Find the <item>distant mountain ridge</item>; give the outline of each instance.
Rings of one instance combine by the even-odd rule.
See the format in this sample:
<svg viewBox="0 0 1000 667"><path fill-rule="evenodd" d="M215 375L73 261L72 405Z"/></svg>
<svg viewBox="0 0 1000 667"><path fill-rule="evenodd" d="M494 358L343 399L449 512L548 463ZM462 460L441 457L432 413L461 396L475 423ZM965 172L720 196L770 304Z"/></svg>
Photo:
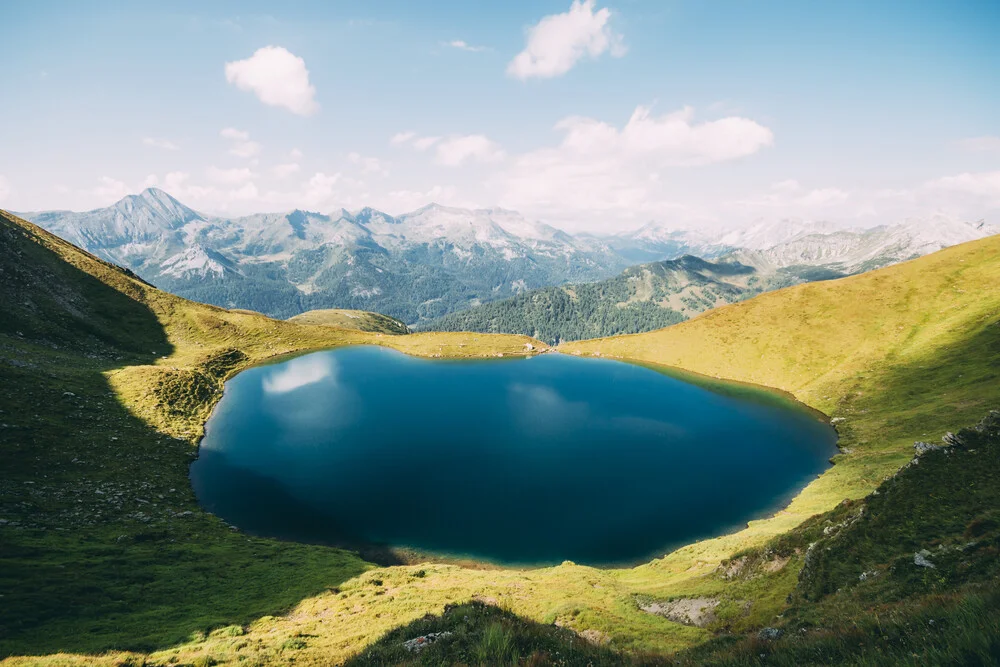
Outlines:
<svg viewBox="0 0 1000 667"><path fill-rule="evenodd" d="M618 276L598 282L543 288L448 315L422 324L420 328L429 330L522 333L553 344L568 341L650 331L677 323L705 310L749 298L765 291L798 283L800 278L782 273L762 276L755 268L733 261L711 262L688 254L677 259L650 263L628 268Z"/></svg>
<svg viewBox="0 0 1000 667"><path fill-rule="evenodd" d="M104 208L86 212L50 211L19 215L107 260L123 266L164 289L189 298L225 307L248 308L276 317L288 317L308 310L334 308L378 311L413 325L538 288L610 279L630 265L694 255L710 260L723 257L755 268L761 276L783 271L805 280L850 274L883 266L998 232L985 222L967 223L940 217L860 230L838 229L828 224L787 220L761 223L739 230L711 234L651 223L637 230L608 236L571 234L504 208L463 209L432 204L396 217L369 207L352 212L342 209L325 214L301 210L227 218L205 215L189 208L162 190L151 188Z"/></svg>
<svg viewBox="0 0 1000 667"><path fill-rule="evenodd" d="M188 208L163 191L152 188L127 197L108 208L79 213L60 211L22 214L26 218L109 261L125 266L149 281L182 296L222 306L246 308L283 318L309 310L333 307L378 311L411 323L477 303L510 296L524 290L574 280L593 280L611 275L628 264L602 242L572 236L543 223L526 220L516 212L499 209L464 210L432 204L402 216L392 216L368 207L352 213L343 209L327 214L299 210L228 218L206 216Z"/></svg>
<svg viewBox="0 0 1000 667"><path fill-rule="evenodd" d="M984 222L962 223L939 217L927 221L861 230L844 230L821 224L758 225L724 235L711 244L703 236L645 226L632 236L641 245L636 254L672 251L684 247L699 247L705 255L718 257L715 262L687 255L676 260L648 263L626 269L622 274L599 282L539 289L420 324L423 329L527 334L551 343L651 331L679 322L712 308L747 299L760 293L805 282L832 279L872 270L934 252L946 246L984 237L995 231ZM623 248L623 237L619 235L616 248ZM743 245L735 250L726 250L732 245Z"/></svg>

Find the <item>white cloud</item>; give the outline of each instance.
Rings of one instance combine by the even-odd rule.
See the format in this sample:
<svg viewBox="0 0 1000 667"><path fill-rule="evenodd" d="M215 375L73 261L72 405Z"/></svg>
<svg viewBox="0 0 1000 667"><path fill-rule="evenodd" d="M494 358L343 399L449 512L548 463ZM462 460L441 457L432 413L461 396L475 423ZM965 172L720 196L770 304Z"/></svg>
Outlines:
<svg viewBox="0 0 1000 667"><path fill-rule="evenodd" d="M259 143L250 140L248 132L229 127L224 129L220 132L220 136L231 141L229 153L235 156L243 158L252 158L260 153L261 147Z"/></svg>
<svg viewBox="0 0 1000 667"><path fill-rule="evenodd" d="M441 140L441 136L428 136L418 138L413 141L412 144L415 149L419 151L424 151L426 150Z"/></svg>
<svg viewBox="0 0 1000 667"><path fill-rule="evenodd" d="M107 176L100 177L100 184L90 192L100 201L109 204L118 201L130 193L129 189L124 182Z"/></svg>
<svg viewBox="0 0 1000 667"><path fill-rule="evenodd" d="M453 40L445 43L443 45L453 48L470 52L483 52L489 50L489 48L484 46L475 46L470 44L463 40Z"/></svg>
<svg viewBox="0 0 1000 667"><path fill-rule="evenodd" d="M254 182L248 182L240 187L229 192L229 198L235 200L241 200L254 201L259 199L259 191Z"/></svg>
<svg viewBox="0 0 1000 667"><path fill-rule="evenodd" d="M335 199L336 193L334 187L339 181L341 177L340 173L329 175L322 172L316 172L307 183L301 197L304 204L309 207L316 208L322 207L329 204Z"/></svg>
<svg viewBox="0 0 1000 667"><path fill-rule="evenodd" d="M303 152L296 148L295 148L290 151L289 155L289 159L294 161L295 160L300 160L303 156Z"/></svg>
<svg viewBox="0 0 1000 667"><path fill-rule="evenodd" d="M945 190L981 197L995 201L1000 203L1000 171L973 173L969 172L937 179L928 184L930 188Z"/></svg>
<svg viewBox="0 0 1000 667"><path fill-rule="evenodd" d="M164 180L164 186L168 191L183 188L189 179L191 175L185 172L176 171L167 173Z"/></svg>
<svg viewBox="0 0 1000 667"><path fill-rule="evenodd" d="M773 143L773 132L750 119L735 117L697 123L690 108L654 117L648 107L639 106L622 128L592 118L570 117L557 122L555 128L563 133L562 141L555 147L539 149L515 156L507 170L498 176L502 204L550 216L571 217L592 217L614 211L616 216L694 215L686 206L667 195L672 178L662 178L660 170L728 161L750 155Z"/></svg>
<svg viewBox="0 0 1000 667"><path fill-rule="evenodd" d="M5 176L0 175L0 203L7 199L11 193L11 187L9 182Z"/></svg>
<svg viewBox="0 0 1000 667"><path fill-rule="evenodd" d="M448 166L458 166L469 160L475 160L479 162L496 162L502 160L506 155L497 143L482 135L467 135L448 138L439 143L436 150L436 161L440 164Z"/></svg>
<svg viewBox="0 0 1000 667"><path fill-rule="evenodd" d="M790 179L772 184L769 192L736 201L737 207L752 208L768 208L784 216L795 215L815 216L823 209L845 203L851 197L847 191L834 187L806 189L796 180Z"/></svg>
<svg viewBox="0 0 1000 667"><path fill-rule="evenodd" d="M251 91L266 105L282 107L296 114L305 116L312 115L320 108L314 98L316 91L309 81L309 74L303 59L291 53L283 47L268 46L259 49L248 59L225 63L225 73L227 81L242 90Z"/></svg>
<svg viewBox="0 0 1000 667"><path fill-rule="evenodd" d="M409 145L416 150L420 151L424 151L440 141L443 138L439 136L427 136L421 137L416 132L410 131L403 131L397 133L390 138L389 144L395 146Z"/></svg>
<svg viewBox="0 0 1000 667"><path fill-rule="evenodd" d="M508 64L507 75L523 80L532 77L549 78L565 74L580 60L588 55L593 59L608 51L616 58L625 54L621 35L612 30L609 24L611 13L606 7L595 12L595 0L574 0L570 8L566 13L546 16L528 30L526 47Z"/></svg>
<svg viewBox="0 0 1000 667"><path fill-rule="evenodd" d="M738 117L731 117L694 124L694 110L689 107L657 117L653 116L649 107L638 106L622 130L593 118L569 117L558 122L556 128L565 132L561 149L582 156L595 156L637 158L647 157L656 164L662 166L690 166L730 160L750 155L774 143L771 130L749 119Z"/></svg>
<svg viewBox="0 0 1000 667"><path fill-rule="evenodd" d="M431 202L444 203L453 203L457 196L457 190L452 186L435 185L426 191L410 190L396 190L388 192L390 201L386 207L395 214L412 211Z"/></svg>
<svg viewBox="0 0 1000 667"><path fill-rule="evenodd" d="M397 133L390 138L389 145L400 145L408 143L417 136L415 132L411 131L403 131Z"/></svg>
<svg viewBox="0 0 1000 667"><path fill-rule="evenodd" d="M206 171L207 177L216 183L234 185L244 183L253 179L255 175L250 169L245 167L240 168L221 169L211 165Z"/></svg>
<svg viewBox="0 0 1000 667"><path fill-rule="evenodd" d="M964 139L957 142L957 145L962 149L975 152L1000 152L1000 136L981 136Z"/></svg>
<svg viewBox="0 0 1000 667"><path fill-rule="evenodd" d="M245 141L249 140L249 133L232 127L228 127L220 131L220 135L224 138L236 141Z"/></svg>
<svg viewBox="0 0 1000 667"><path fill-rule="evenodd" d="M281 179L287 178L300 171L300 164L292 162L292 163L278 164L271 168L271 172L276 178Z"/></svg>
<svg viewBox="0 0 1000 667"><path fill-rule="evenodd" d="M390 173L383 163L378 159L374 157L369 157L363 156L356 152L353 152L348 155L348 160L353 164L360 166L362 174L377 173L383 176L386 176Z"/></svg>
<svg viewBox="0 0 1000 667"><path fill-rule="evenodd" d="M169 140L164 138L144 137L142 140L143 144L149 146L171 151L175 151L179 149L177 145Z"/></svg>

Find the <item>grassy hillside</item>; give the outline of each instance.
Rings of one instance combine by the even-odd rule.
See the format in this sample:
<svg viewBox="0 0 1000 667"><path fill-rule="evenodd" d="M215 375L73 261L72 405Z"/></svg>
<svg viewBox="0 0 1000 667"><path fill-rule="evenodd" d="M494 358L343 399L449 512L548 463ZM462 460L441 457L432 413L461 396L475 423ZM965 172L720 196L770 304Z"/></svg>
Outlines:
<svg viewBox="0 0 1000 667"><path fill-rule="evenodd" d="M399 335L410 333L406 325L397 319L376 313L356 310L336 309L326 309L308 311L292 317L287 320L299 324L331 326L368 332L374 332Z"/></svg>
<svg viewBox="0 0 1000 667"><path fill-rule="evenodd" d="M648 331L668 326L711 308L749 298L764 291L800 282L799 278L783 273L761 276L751 267L732 262L711 262L692 256L685 256L675 260L661 261L628 268L618 276L594 283L584 283L532 290L507 299L488 303L421 324L420 329L443 331L473 331L530 335L550 343Z"/></svg>
<svg viewBox="0 0 1000 667"><path fill-rule="evenodd" d="M995 548L996 429L962 435L968 455L933 452L889 482L884 480L912 457L913 440L936 441L1000 405L1000 239L987 239L863 276L793 288L720 309L660 332L566 345L571 353L627 356L649 364L670 363L695 372L778 387L837 418L844 454L785 510L732 535L697 543L637 568L604 570L567 563L543 569L493 569L432 562L378 567L347 551L248 537L198 509L187 480L187 465L224 378L256 361L302 349L371 342L426 356L485 356L522 353L527 337L437 333L397 336L291 323L195 304L161 292L22 221L3 215L0 225L0 276L0 520L0 653L5 665L144 664L331 664L356 656L357 665L399 660L399 640L438 630L453 631L461 642L426 653L426 665L441 655L497 664L519 657L547 665L570 655L609 665L667 652L690 664L757 664L761 654L790 665L842 661L894 664L910 654L946 663L948 657L990 655L997 596L989 558ZM676 611L677 606L708 605L714 612L695 625ZM883 627L895 654L860 645ZM472 600L499 605L510 614L456 607ZM917 546L932 551L933 570L912 563ZM774 642L758 630L776 625L787 635ZM857 570L880 572L869 589ZM954 546L980 543L967 557ZM951 630L931 633L929 619ZM857 500L884 483L877 497ZM625 654L589 648L583 641Z"/></svg>
<svg viewBox="0 0 1000 667"><path fill-rule="evenodd" d="M242 623L286 609L304 597L328 589L372 567L351 552L258 539L235 533L218 519L199 510L188 483L187 470L206 419L226 377L256 361L298 350L349 344L389 345L407 353L425 356L489 356L524 353L526 338L482 335L428 334L401 337L329 327L301 326L246 312L233 312L176 298L24 221L0 212L0 361L0 588L0 656L64 651L90 653L117 647L147 650L176 644L209 627Z"/></svg>

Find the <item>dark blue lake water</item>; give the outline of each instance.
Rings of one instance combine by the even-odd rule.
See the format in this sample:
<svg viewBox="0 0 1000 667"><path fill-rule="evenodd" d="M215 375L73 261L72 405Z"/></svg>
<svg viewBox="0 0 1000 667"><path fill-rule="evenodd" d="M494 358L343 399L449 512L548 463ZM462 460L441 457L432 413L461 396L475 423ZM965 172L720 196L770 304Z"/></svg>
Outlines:
<svg viewBox="0 0 1000 667"><path fill-rule="evenodd" d="M569 560L591 564L628 563L664 553L668 548L731 530L779 508L827 466L835 451L835 431L804 408L772 394L730 385L701 385L633 364L552 354L526 359L451 361L417 359L380 347L353 347L314 353L247 370L232 378L210 421L190 478L203 506L247 532L289 539L345 545L385 544L458 557L468 556L504 563L543 564Z"/></svg>

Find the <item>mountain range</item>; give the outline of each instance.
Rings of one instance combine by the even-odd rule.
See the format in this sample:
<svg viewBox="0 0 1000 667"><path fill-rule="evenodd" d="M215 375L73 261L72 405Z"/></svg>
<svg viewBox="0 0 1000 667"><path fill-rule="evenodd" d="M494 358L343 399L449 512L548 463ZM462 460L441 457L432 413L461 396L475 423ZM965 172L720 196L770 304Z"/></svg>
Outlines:
<svg viewBox="0 0 1000 667"><path fill-rule="evenodd" d="M300 210L228 218L206 215L189 208L162 190L151 188L104 208L86 212L49 211L18 214L104 259L130 269L144 279L178 295L215 305L251 309L281 319L314 309L340 308L382 312L411 325L539 288L606 280L637 263L675 259L686 254L738 262L767 277L781 270L802 280L844 275L890 264L998 231L984 222L968 223L940 217L866 229L838 229L828 224L786 220L763 222L744 229L713 234L651 223L635 231L605 236L571 234L505 209L461 209L432 204L396 217L368 207L352 212L342 209L325 214Z"/></svg>
<svg viewBox="0 0 1000 667"><path fill-rule="evenodd" d="M758 272L755 268L735 261L709 261L689 254L676 259L653 262L631 267L614 277L597 282L556 286L528 291L516 296L447 315L420 325L422 329L444 331L473 331L487 333L520 333L554 344L561 342L651 331L677 323L705 310L742 300L770 290L799 283L802 279L783 270L767 273Z"/></svg>

